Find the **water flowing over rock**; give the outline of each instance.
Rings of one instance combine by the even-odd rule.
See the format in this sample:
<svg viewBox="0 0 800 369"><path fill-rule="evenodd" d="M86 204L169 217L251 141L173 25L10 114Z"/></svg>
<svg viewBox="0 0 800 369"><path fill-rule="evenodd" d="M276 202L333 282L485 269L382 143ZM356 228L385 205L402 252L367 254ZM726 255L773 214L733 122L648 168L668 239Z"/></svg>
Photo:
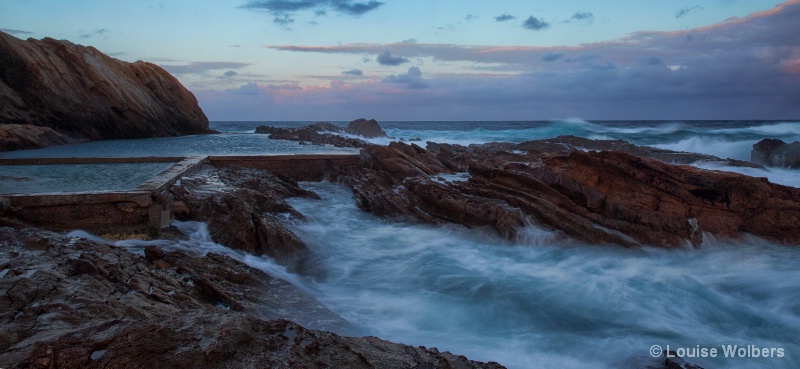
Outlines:
<svg viewBox="0 0 800 369"><path fill-rule="evenodd" d="M170 189L175 201L173 211L177 219L208 222L209 232L215 242L256 255L266 255L287 266L291 271L303 274L321 276L322 271L317 268L317 258L299 238L286 228L285 219L303 219L302 215L293 209L284 199L291 197L304 197L319 198L315 193L301 189L296 182L267 171L241 168L223 169L206 168L200 175L182 179L180 183Z"/></svg>
<svg viewBox="0 0 800 369"><path fill-rule="evenodd" d="M766 180L727 172L709 171L688 166L668 164L619 152L603 151L557 150L553 152L511 150L493 144L465 146L427 143L429 151L413 144L393 143L387 147L371 145L362 150L363 169L341 179L352 188L360 208L379 215L434 224L454 223L472 227L490 227L505 238L515 239L521 227L531 223L570 238L593 244L606 243L631 246L641 244L666 247L700 246L703 231L725 237L740 238L747 232L780 243L800 245L800 189L773 184ZM455 172L468 172L468 178L451 178Z"/></svg>
<svg viewBox="0 0 800 369"><path fill-rule="evenodd" d="M157 65L141 61L129 63L112 58L93 48L47 38L40 40L30 39L23 41L0 31L0 124L27 124L50 128L73 139L86 140L153 137L211 133L207 118L200 108L194 95L186 89L171 75ZM0 147L0 151L13 149L22 144L7 144ZM33 144L61 143L57 141L42 140ZM23 135L18 142L26 142Z"/></svg>
<svg viewBox="0 0 800 369"><path fill-rule="evenodd" d="M298 141L301 143L308 143L320 145L332 145L338 147L350 147L361 148L367 145L366 141L356 138L343 136L343 134L347 134L359 136L366 138L386 137L385 133L374 119L368 120L362 119L358 119L350 122L347 128L343 128L330 123L322 122L296 128L287 128L267 126L257 126L256 133L268 134L271 139Z"/></svg>
<svg viewBox="0 0 800 369"><path fill-rule="evenodd" d="M766 139L754 144L751 152L751 162L771 167L780 167L797 169L800 168L800 140L789 144L781 140L773 139Z"/></svg>
<svg viewBox="0 0 800 369"><path fill-rule="evenodd" d="M206 256L147 245L143 256L98 242L25 227L0 227L0 287L5 293L0 296L0 368L96 368L119 367L220 368L420 368L502 368L500 364L475 362L437 349L395 344L372 337L354 338L304 327L284 319L303 320L319 329L340 330L346 322L288 283L240 263L229 257L211 253Z"/></svg>

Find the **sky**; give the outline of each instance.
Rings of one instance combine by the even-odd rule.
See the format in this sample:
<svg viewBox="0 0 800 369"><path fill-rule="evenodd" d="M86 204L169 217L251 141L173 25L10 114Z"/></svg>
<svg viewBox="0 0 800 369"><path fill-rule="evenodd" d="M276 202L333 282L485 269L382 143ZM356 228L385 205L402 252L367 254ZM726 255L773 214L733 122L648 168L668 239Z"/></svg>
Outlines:
<svg viewBox="0 0 800 369"><path fill-rule="evenodd" d="M571 0L547 1L401 0L172 0L168 1L48 0L0 0L0 30L21 38L55 38L93 47L120 60L154 62L176 76L196 97L211 121L232 120L281 121L351 120L361 117L382 120L541 120L578 118L590 120L800 119L800 0L725 0L633 1Z"/></svg>

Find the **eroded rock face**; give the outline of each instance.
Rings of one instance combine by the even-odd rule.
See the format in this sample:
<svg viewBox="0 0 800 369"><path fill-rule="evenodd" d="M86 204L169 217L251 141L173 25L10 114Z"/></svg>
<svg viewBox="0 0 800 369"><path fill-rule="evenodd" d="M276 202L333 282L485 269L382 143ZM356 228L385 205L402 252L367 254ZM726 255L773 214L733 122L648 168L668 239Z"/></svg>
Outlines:
<svg viewBox="0 0 800 369"><path fill-rule="evenodd" d="M311 250L285 226L286 219L303 219L302 215L292 208L284 199L291 197L304 197L319 198L315 193L301 189L296 182L268 171L241 168L217 169L207 167L199 175L182 179L179 185L173 186L170 190L175 199L173 210L175 217L179 220L191 220L207 222L209 231L214 241L220 244L256 255L266 255L285 265L292 271L307 275L321 276L322 270L318 268L318 260Z"/></svg>
<svg viewBox="0 0 800 369"><path fill-rule="evenodd" d="M429 144L429 151L414 145L394 143L388 147L368 146L362 152L363 169L342 179L352 188L360 208L383 216L429 223L455 223L473 227L490 226L501 236L513 239L524 224L535 224L581 242L632 245L642 244L667 247L702 244L702 231L737 239L747 232L779 243L800 244L800 190L770 183L765 178L755 178L733 173L701 170L693 167L668 164L619 152L556 151L551 153L508 151L491 144L469 146ZM468 171L468 180L447 180L441 175Z"/></svg>
<svg viewBox="0 0 800 369"><path fill-rule="evenodd" d="M284 319L307 320L314 328L340 331L347 328L347 323L289 284L221 255L211 254L204 256L149 246L141 256L117 247L30 228L0 227L0 287L5 293L0 296L0 368L96 368L119 367L222 368L312 368L325 367L348 368L417 368L421 367L484 368L503 368L499 364L474 362L462 357L432 349L395 344L372 337L348 338L330 332L310 329Z"/></svg>
<svg viewBox="0 0 800 369"><path fill-rule="evenodd" d="M796 169L800 168L800 140L789 144L781 140L773 139L764 139L753 145L751 152L751 162L771 167L779 167Z"/></svg>
<svg viewBox="0 0 800 369"><path fill-rule="evenodd" d="M0 124L29 124L50 128L73 139L101 139L134 138L210 133L207 118L198 105L196 98L166 71L154 64L143 62L129 63L114 59L93 48L47 38L40 40L31 39L23 41L0 31ZM0 151L14 149L10 146L0 146ZM40 141L45 144L52 142Z"/></svg>

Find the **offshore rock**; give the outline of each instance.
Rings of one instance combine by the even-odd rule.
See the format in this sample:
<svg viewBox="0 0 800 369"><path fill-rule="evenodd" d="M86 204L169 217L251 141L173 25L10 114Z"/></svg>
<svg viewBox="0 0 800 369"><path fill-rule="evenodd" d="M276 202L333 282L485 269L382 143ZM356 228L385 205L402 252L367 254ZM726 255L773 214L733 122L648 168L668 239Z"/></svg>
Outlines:
<svg viewBox="0 0 800 369"><path fill-rule="evenodd" d="M800 141L796 141L790 144L788 144L781 140L773 139L764 139L753 145L751 152L751 161L765 166L791 168L796 169L800 168Z"/></svg>
<svg viewBox="0 0 800 369"><path fill-rule="evenodd" d="M472 227L489 227L505 238L515 239L521 226L533 224L582 242L597 244L607 243L631 246L641 244L665 247L699 246L704 231L725 237L740 238L747 232L779 243L800 244L800 189L771 184L764 178L755 178L728 172L708 171L610 151L558 151L553 153L508 151L491 144L465 146L428 143L429 150L401 143L394 143L388 147L369 145L362 152L363 169L341 179L353 189L358 205L363 209L387 217L431 223L454 223ZM452 179L453 172L469 172L461 178Z"/></svg>
<svg viewBox="0 0 800 369"><path fill-rule="evenodd" d="M357 135L367 138L371 138L386 137L386 134L375 119L368 120L361 118L350 122L345 130L345 132L350 134Z"/></svg>
<svg viewBox="0 0 800 369"><path fill-rule="evenodd" d="M0 227L0 287L5 293L0 296L0 368L105 368L110 367L231 368L420 368L503 368L499 364L474 362L463 357L432 349L395 344L372 337L350 338L319 329L347 332L349 326L345 321L290 284L224 256L213 254L204 256L152 246L146 247L142 256L119 247L30 228Z"/></svg>
<svg viewBox="0 0 800 369"><path fill-rule="evenodd" d="M287 128L267 126L257 126L256 133L268 134L271 139L298 141L301 143L310 143L320 145L330 145L338 147L348 147L363 148L369 143L358 138L347 137L342 134L347 134L359 136L366 138L386 137L385 133L374 119L368 120L362 119L358 119L350 122L347 128L343 128L330 123L322 122L296 128Z"/></svg>
<svg viewBox="0 0 800 369"><path fill-rule="evenodd" d="M303 219L303 216L290 206L284 199L291 197L302 197L319 198L315 193L301 189L296 182L268 171L244 168L214 169L207 167L199 175L184 178L170 189L175 201L173 211L176 219L208 222L208 230L214 241L223 245L257 255L266 255L287 266L290 271L320 277L322 272L318 267L318 260L315 254L295 235L285 225L285 219Z"/></svg>
<svg viewBox="0 0 800 369"><path fill-rule="evenodd" d="M23 41L0 31L0 124L28 124L50 128L70 138L82 140L136 138L211 133L207 118L200 108L195 97L171 75L157 65L144 62L128 63L110 57L93 48L47 38L40 40L30 39ZM13 149L13 145L2 145L0 151ZM39 144L57 143L44 140Z"/></svg>

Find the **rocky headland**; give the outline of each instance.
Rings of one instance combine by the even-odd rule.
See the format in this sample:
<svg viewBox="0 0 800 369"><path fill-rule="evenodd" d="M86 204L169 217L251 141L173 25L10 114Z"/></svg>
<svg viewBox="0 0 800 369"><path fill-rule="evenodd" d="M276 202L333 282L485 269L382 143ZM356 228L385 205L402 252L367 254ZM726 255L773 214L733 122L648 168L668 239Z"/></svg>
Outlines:
<svg viewBox="0 0 800 369"><path fill-rule="evenodd" d="M84 140L155 137L211 133L207 118L200 108L195 97L171 75L159 66L145 62L128 63L109 57L96 49L50 38L21 40L0 31L0 151L27 149Z"/></svg>

